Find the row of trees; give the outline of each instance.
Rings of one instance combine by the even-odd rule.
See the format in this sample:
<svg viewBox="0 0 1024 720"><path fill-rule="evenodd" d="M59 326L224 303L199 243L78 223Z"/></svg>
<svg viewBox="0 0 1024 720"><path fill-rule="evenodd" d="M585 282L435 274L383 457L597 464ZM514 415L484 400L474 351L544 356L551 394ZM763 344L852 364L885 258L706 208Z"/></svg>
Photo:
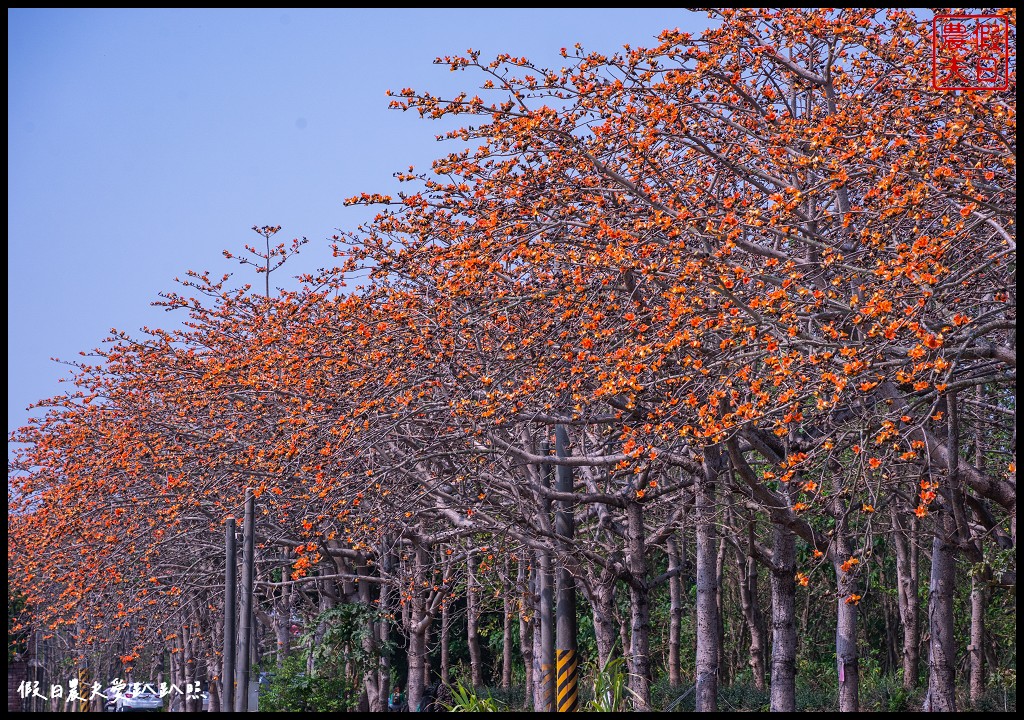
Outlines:
<svg viewBox="0 0 1024 720"><path fill-rule="evenodd" d="M450 672L447 644L456 610L464 613L472 684L485 684L478 622L490 610L502 617L502 682L520 665L533 707L547 707L554 569L566 568L590 606L597 663L626 657L632 706L648 710L655 675L694 687L697 709L716 709L720 681L745 669L776 710L795 710L798 654L835 658L839 709L856 710L866 641L910 690L927 676L926 708L955 710L959 654L955 625L956 584L970 580L968 666L972 699L984 691L984 663L1011 664L1016 652L985 639L986 608L1015 586L1015 101L1009 92L935 92L929 87L928 27L906 12L788 10L717 12L721 25L698 38L665 30L656 47L603 56L563 48L565 68L545 70L515 56L442 58L454 70L478 73L493 102L467 94L448 99L405 89L392 105L430 118L457 117L465 127L445 134L461 148L435 162L430 174L398 173L411 190L394 198L369 193L349 201L381 206L375 220L332 244L338 267L299 278L298 289L273 291L270 277L305 241L274 245L275 227L254 228L263 239L239 258L267 276L259 292L194 272L160 304L188 316L180 329L119 333L75 367L75 391L44 403L45 413L11 436L20 445L9 476L9 579L32 611L25 623L86 649L121 643L120 662L137 672L148 648L171 647L183 676L218 679L223 632L223 522L239 513L246 487L257 497L257 619L275 635L278 663L288 657L295 618L306 617L315 644L336 649L335 670L359 684L366 706L380 711L388 693L395 645L406 650L409 699L415 708L430 674L430 637L440 637L442 674ZM361 630L339 634L329 618L344 610ZM652 653L652 609L669 630ZM573 533L555 523L554 509L572 515ZM571 478L571 492L553 482L555 470ZM836 651L819 647L828 632Z"/></svg>

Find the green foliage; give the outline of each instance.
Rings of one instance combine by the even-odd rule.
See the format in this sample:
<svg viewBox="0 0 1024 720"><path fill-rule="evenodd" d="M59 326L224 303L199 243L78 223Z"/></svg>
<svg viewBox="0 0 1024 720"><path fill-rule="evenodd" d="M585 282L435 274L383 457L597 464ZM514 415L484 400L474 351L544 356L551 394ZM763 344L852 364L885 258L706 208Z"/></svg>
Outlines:
<svg viewBox="0 0 1024 720"><path fill-rule="evenodd" d="M482 640L482 649L486 648L491 657L500 659L495 664L495 675L500 674L500 660L502 656L504 640L504 619L502 613L492 612L486 612L481 615L478 632Z"/></svg>
<svg viewBox="0 0 1024 720"><path fill-rule="evenodd" d="M862 689L861 700L862 709L885 712L900 712L915 711L920 708L923 700L921 692L908 690L903 687L902 680L902 673L895 675L868 675Z"/></svg>
<svg viewBox="0 0 1024 720"><path fill-rule="evenodd" d="M1017 682L1009 686L998 683L988 687L971 709L980 713L1017 713Z"/></svg>
<svg viewBox="0 0 1024 720"><path fill-rule="evenodd" d="M306 652L297 652L288 657L283 666L271 674L269 683L262 686L259 705L261 711L308 711L325 712L350 710L358 705L361 692L359 681L362 673L376 666L380 657L393 651L392 645L382 647L375 643L368 649L364 644L370 637L372 624L381 620L380 611L360 603L344 603L320 613L310 624L310 630L301 636L299 644ZM307 672L311 658L313 673Z"/></svg>
<svg viewBox="0 0 1024 720"><path fill-rule="evenodd" d="M625 710L625 700L628 693L628 674L626 670L625 659L620 656L609 660L603 668L594 668L593 677L593 698L584 706L585 711L598 712L619 712Z"/></svg>
<svg viewBox="0 0 1024 720"><path fill-rule="evenodd" d="M373 651L367 651L363 644L370 638L372 623L382 620L379 610L360 603L343 603L320 613L310 625L311 630L304 634L300 642L305 647L310 648L317 668L333 667L337 668L352 667L358 674L376 664L381 656L388 655L393 651L393 645L378 647L375 643ZM322 634L317 635L322 627Z"/></svg>
<svg viewBox="0 0 1024 720"><path fill-rule="evenodd" d="M465 686L461 681L457 681L455 686L451 688L452 698L452 704L447 706L448 710L452 712L500 712L509 709L497 700L488 692L486 696L480 696L470 687Z"/></svg>
<svg viewBox="0 0 1024 720"><path fill-rule="evenodd" d="M693 680L684 678L681 685L673 687L669 682L668 674L656 674L654 681L651 686L651 708L658 711L676 711L682 703L680 699L684 694L692 694Z"/></svg>
<svg viewBox="0 0 1024 720"><path fill-rule="evenodd" d="M808 711L831 712L838 710L838 681L833 647L832 656L824 655L825 659L812 660L798 656L796 678L796 710L802 712Z"/></svg>
<svg viewBox="0 0 1024 720"><path fill-rule="evenodd" d="M307 666L305 654L293 654L286 659L284 665L271 675L269 683L260 686L259 711L264 712L297 712L301 711L336 712L352 709L359 703L359 688L347 678L336 674L311 676L306 672Z"/></svg>
<svg viewBox="0 0 1024 720"><path fill-rule="evenodd" d="M724 710L745 710L761 712L766 712L770 710L770 695L768 689L760 690L751 682L744 683L737 683L720 689L719 698L720 708Z"/></svg>
<svg viewBox="0 0 1024 720"><path fill-rule="evenodd" d="M592 609L583 592L578 592L577 597L577 643L578 657L587 658L594 658L598 656L597 649L596 632L594 626Z"/></svg>

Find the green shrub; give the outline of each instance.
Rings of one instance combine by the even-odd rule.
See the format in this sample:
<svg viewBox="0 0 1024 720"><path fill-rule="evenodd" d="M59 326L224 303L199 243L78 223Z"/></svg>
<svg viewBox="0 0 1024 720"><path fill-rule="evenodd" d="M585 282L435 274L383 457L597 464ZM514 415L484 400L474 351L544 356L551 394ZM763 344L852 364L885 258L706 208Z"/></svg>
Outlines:
<svg viewBox="0 0 1024 720"><path fill-rule="evenodd" d="M318 675L310 676L307 672L306 655L299 653L288 657L283 666L269 676L269 682L260 685L258 708L262 712L333 712L349 710L357 705L360 697L360 688L352 686L344 677L330 675L322 676Z"/></svg>
<svg viewBox="0 0 1024 720"><path fill-rule="evenodd" d="M592 681L593 689L593 698L582 708L586 711L595 712L619 712L625 710L625 701L628 691L628 673L626 672L625 659L620 656L609 660L603 668L594 668Z"/></svg>
<svg viewBox="0 0 1024 720"><path fill-rule="evenodd" d="M455 686L451 688L452 704L446 706L450 712L500 712L509 709L490 695L489 691L485 697L480 696L470 687L465 686L461 681L457 681Z"/></svg>

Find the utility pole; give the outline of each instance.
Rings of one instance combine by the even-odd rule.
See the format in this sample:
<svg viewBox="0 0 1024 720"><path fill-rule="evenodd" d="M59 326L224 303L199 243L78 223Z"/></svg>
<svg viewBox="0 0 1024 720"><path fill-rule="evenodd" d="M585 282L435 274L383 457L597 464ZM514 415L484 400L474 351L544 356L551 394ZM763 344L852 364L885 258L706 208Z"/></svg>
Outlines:
<svg viewBox="0 0 1024 720"><path fill-rule="evenodd" d="M558 712L575 712L578 708L578 650L575 583L563 557L558 570L556 663L557 679L556 687ZM555 518L555 530L558 535L571 540L574 536L574 520L572 504L567 500L558 500ZM573 493L573 475L571 466L558 465L556 490L562 493ZM555 425L556 457L563 458L568 456L568 435L564 425ZM566 545L564 555L568 554L569 549Z"/></svg>

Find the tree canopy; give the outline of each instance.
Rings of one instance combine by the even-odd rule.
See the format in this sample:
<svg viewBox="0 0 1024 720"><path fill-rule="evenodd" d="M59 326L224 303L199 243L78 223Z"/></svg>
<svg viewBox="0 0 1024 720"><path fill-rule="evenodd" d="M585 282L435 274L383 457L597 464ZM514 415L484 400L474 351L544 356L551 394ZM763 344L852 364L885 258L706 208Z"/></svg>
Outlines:
<svg viewBox="0 0 1024 720"><path fill-rule="evenodd" d="M116 647L121 669L134 668L158 648L169 648L209 682L217 676L223 624L224 520L240 515L246 487L256 496L257 616L287 656L293 613L323 627L323 612L352 603L376 608L353 619L371 629L344 641L382 660L345 665L373 709L382 709L390 678L389 627L407 648L411 705L430 679L427 632L447 633L454 613L466 613L473 685L484 683L475 625L489 612L503 614L506 646L517 630L521 659L504 653L505 685L520 661L534 708L540 706L538 577L552 560L570 569L587 600L598 661L627 657L631 704L648 710L658 674L696 683L696 709L715 709L721 682L747 669L775 709L795 709L798 606L832 607L832 619L802 617L802 629L835 639L839 709L857 710L865 657L878 659L913 691L925 647L928 709L956 708L957 643L970 647L971 701L983 693L982 664L1012 666L1015 648L986 651L980 628L955 629L954 603L976 604L981 628L1015 581L1015 336L1015 64L1007 91L939 91L930 86L930 24L906 10L715 10L720 25L697 38L666 29L653 45L606 56L563 47L561 68L545 68L513 55L438 58L480 86L450 99L409 88L393 92L392 107L428 118L456 117L462 127L442 135L456 147L425 172L400 172L409 190L394 197L367 192L346 202L379 207L373 221L331 241L336 265L276 291L270 277L305 241L272 245L278 227L254 227L263 240L239 257L267 278L255 288L194 271L159 303L186 319L178 329L117 333L74 365L74 391L40 403L38 416L10 437L20 445L9 470L9 581L28 609L22 624L65 639L73 648ZM652 649L651 602L672 627L669 640ZM556 530L551 503L573 513L574 536ZM573 492L554 489L554 467L572 469ZM922 598L929 604L927 642L918 631ZM552 455L555 427L566 430L569 446ZM969 570L971 587L957 594L953 581ZM999 11L1015 36L1015 10Z"/></svg>

